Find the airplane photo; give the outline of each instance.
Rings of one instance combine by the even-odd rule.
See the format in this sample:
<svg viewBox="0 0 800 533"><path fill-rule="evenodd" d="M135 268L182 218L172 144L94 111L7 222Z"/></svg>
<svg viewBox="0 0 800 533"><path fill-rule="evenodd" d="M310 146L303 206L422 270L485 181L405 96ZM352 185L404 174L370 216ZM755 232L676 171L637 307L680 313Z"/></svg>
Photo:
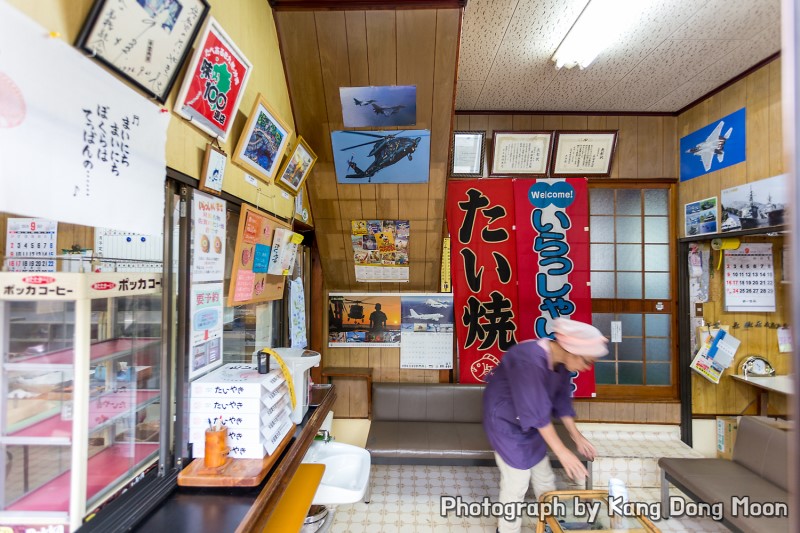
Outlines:
<svg viewBox="0 0 800 533"><path fill-rule="evenodd" d="M383 107L375 103L372 103L372 107L375 113L384 116L389 116L393 115L397 113L402 109L407 106L401 105Z"/></svg>
<svg viewBox="0 0 800 533"><path fill-rule="evenodd" d="M366 106L375 102L377 101L375 100L368 100L364 101L353 98L355 105L360 106Z"/></svg>
<svg viewBox="0 0 800 533"><path fill-rule="evenodd" d="M732 134L733 127L729 128L723 137L721 134L724 123L724 120L720 122L706 140L697 144L694 148L687 150L686 153L690 153L700 157L705 171L709 171L711 167L714 155L716 155L718 162L722 162L724 157L724 148L725 144Z"/></svg>
<svg viewBox="0 0 800 533"><path fill-rule="evenodd" d="M439 313L419 314L412 308L408 317L405 318L420 320L431 320L438 321L445 316Z"/></svg>
<svg viewBox="0 0 800 533"><path fill-rule="evenodd" d="M425 301L425 305L436 308L447 308L448 304L447 303L432 299L429 299Z"/></svg>

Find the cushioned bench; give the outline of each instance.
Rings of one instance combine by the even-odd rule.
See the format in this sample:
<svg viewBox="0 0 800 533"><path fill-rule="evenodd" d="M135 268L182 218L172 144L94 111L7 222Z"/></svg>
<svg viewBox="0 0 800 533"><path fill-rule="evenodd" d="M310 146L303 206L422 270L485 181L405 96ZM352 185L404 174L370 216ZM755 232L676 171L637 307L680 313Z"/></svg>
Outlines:
<svg viewBox="0 0 800 533"><path fill-rule="evenodd" d="M661 458L658 463L661 469L661 487L662 513L664 517L669 517L669 483L673 484L697 502L716 504L721 502L724 516L722 522L734 532L770 532L789 531L789 517L743 516L744 507L738 506L738 513L734 514L734 504L747 498L752 502L788 505L788 433L754 417L742 417L739 424L731 460L715 458Z"/></svg>
<svg viewBox="0 0 800 533"><path fill-rule="evenodd" d="M424 383L374 383L372 395L372 420L366 444L374 464L417 464L495 466L494 453L486 437L482 424L482 401L483 385L444 384ZM565 445L581 459L589 472L585 487L592 488L591 462L578 453L565 427L559 423L555 423L556 430ZM552 466L559 468L560 463L553 453L549 452Z"/></svg>

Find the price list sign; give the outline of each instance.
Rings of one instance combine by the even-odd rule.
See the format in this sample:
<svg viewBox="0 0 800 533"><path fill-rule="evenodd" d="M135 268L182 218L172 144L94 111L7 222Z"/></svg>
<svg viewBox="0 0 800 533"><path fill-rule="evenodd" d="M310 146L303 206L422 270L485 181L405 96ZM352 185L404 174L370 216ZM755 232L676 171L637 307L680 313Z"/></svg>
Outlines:
<svg viewBox="0 0 800 533"><path fill-rule="evenodd" d="M725 250L725 284L726 312L776 312L773 256L771 243L744 243L736 250Z"/></svg>
<svg viewBox="0 0 800 533"><path fill-rule="evenodd" d="M56 221L38 218L9 218L7 226L6 257L6 265L9 271L16 272L55 272L57 225Z"/></svg>

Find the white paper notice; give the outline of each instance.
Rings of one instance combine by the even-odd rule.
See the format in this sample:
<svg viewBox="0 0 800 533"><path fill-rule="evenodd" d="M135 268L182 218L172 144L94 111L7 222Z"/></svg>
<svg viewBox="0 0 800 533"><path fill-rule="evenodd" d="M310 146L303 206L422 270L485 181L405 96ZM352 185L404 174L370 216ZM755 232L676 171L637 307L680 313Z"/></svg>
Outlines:
<svg viewBox="0 0 800 533"><path fill-rule="evenodd" d="M192 282L209 281L222 281L224 277L226 230L226 201L195 191L193 197L192 217L193 221Z"/></svg>
<svg viewBox="0 0 800 533"><path fill-rule="evenodd" d="M777 331L778 344L780 353L788 353L792 351L792 341L791 330L788 328L778 328Z"/></svg>
<svg viewBox="0 0 800 533"><path fill-rule="evenodd" d="M725 258L725 296L726 312L776 312L773 257L771 243L742 243L738 249L732 250L724 250Z"/></svg>
<svg viewBox="0 0 800 533"><path fill-rule="evenodd" d="M154 235L160 234L163 229L166 131L170 116L60 38L47 38L48 31L4 2L0 2L0 93L3 97L0 116L0 210L90 226L99 226Z"/></svg>

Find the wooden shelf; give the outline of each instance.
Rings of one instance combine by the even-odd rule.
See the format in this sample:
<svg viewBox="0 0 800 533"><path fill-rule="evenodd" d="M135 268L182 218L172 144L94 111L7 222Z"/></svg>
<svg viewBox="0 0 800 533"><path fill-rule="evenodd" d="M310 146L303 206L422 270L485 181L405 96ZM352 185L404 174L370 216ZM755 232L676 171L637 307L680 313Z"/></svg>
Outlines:
<svg viewBox="0 0 800 533"><path fill-rule="evenodd" d="M191 463L178 474L177 481L178 486L199 487L249 487L258 486L264 479L294 435L296 426L292 424L285 437L272 454L262 459L232 459L223 466L217 469L209 469L205 467L203 458L194 459Z"/></svg>

